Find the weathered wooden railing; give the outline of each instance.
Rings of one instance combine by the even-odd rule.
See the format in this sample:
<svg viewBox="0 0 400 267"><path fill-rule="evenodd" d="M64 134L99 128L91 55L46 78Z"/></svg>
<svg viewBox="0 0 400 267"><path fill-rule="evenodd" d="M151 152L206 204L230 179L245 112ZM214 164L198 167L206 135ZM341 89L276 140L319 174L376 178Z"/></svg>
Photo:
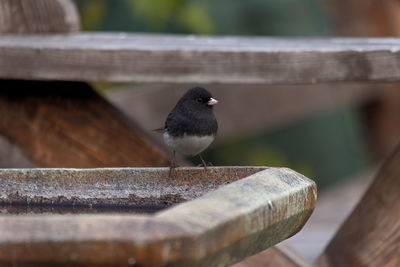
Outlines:
<svg viewBox="0 0 400 267"><path fill-rule="evenodd" d="M371 38L367 39L347 38L303 39L291 38L186 36L151 34L137 34L78 33L66 35L39 35L25 36L3 35L0 41L0 76L17 79L34 79L88 81L107 81L126 82L133 81L144 82L195 83L290 84L347 81L400 81L399 59L400 55L400 40L395 38Z"/></svg>
<svg viewBox="0 0 400 267"><path fill-rule="evenodd" d="M0 134L10 143L18 147L26 158L38 167L166 166L167 162L166 152L137 125L127 118L94 91L84 81L114 81L265 84L288 84L349 81L370 81L389 82L400 81L400 40L392 38L373 39L303 39L177 36L170 35L77 33L79 22L73 3L67 0L38 0L33 2L20 0L1 0L0 5L0 75ZM41 263L119 264L164 263L227 264L240 260L280 241L299 230L312 210L315 197L315 189L310 181L289 170L275 169L262 170L253 175L249 173L239 176L237 167L229 176L229 181L249 176L245 179L220 188L197 199L153 215L131 216L93 215L12 215L8 213L0 215L0 263ZM398 148L358 207L317 262L321 266L353 265L370 266L399 263L398 255L400 249L397 211L400 161ZM12 204L34 202L41 198L23 196L21 189L30 186L35 194L53 190L51 177L55 178L63 190L66 181L74 180L82 195L75 195L75 200L85 196L84 191L104 178L107 189L117 186L117 191L136 184L136 174L122 182L120 175L108 174L106 178L92 177L85 184L73 179L76 170L53 170L58 176L50 176L51 170L1 170L2 189L2 202ZM305 262L289 256L280 248L272 247L266 255L270 266L303 266ZM218 178L218 168L210 168L213 174L207 178ZM386 252L374 255L371 251L384 251L376 245L382 245ZM289 198L303 201L284 202ZM164 183L172 182L158 176ZM212 229L204 220L217 227ZM191 176L193 171L179 182ZM215 202L223 205L214 207ZM167 170L158 169L162 174Z"/></svg>

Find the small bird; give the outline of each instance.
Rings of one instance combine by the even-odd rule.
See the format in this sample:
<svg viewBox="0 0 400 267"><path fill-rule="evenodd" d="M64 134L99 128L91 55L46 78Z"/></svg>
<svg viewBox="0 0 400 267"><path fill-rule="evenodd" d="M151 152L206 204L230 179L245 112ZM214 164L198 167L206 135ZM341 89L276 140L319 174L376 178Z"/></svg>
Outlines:
<svg viewBox="0 0 400 267"><path fill-rule="evenodd" d="M218 127L217 121L213 113L213 106L218 103L207 90L201 87L195 87L190 89L183 95L174 108L169 114L163 128L157 129L159 131L163 131L163 137L166 144L173 151L172 155L170 173L176 167L175 160L175 153L177 152L184 155L190 155L194 156L198 155L206 171L207 166L200 153L206 149L213 141L216 135Z"/></svg>

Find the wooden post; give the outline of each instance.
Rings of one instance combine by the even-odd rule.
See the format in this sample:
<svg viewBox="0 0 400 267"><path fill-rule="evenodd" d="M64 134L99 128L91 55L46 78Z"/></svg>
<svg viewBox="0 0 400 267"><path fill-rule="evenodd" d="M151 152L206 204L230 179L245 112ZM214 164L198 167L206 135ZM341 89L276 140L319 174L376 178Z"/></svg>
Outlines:
<svg viewBox="0 0 400 267"><path fill-rule="evenodd" d="M38 166L49 167L95 167L118 166L168 166L168 157L147 138L143 131L93 90L87 84L78 82L52 82L30 81L0 80L0 133L12 143L17 145L25 156Z"/></svg>
<svg viewBox="0 0 400 267"><path fill-rule="evenodd" d="M70 0L0 0L0 33L52 33L71 32L78 31L80 25L78 12L74 3Z"/></svg>
<svg viewBox="0 0 400 267"><path fill-rule="evenodd" d="M395 151L382 168L366 193L353 212L347 219L321 256L318 260L319 266L392 266L400 266L400 260L400 196L400 144Z"/></svg>
<svg viewBox="0 0 400 267"><path fill-rule="evenodd" d="M399 1L393 0L387 0L383 1L377 0L351 0L347 1L333 0L327 0L327 13L331 15L333 30L337 35L354 37L389 36L400 36L400 5ZM379 160L386 156L400 140L400 125L399 121L400 111L400 99L398 91L399 84L392 84L389 89L379 85L374 85L380 94L379 100L362 108L363 113L367 130L369 147L375 160Z"/></svg>

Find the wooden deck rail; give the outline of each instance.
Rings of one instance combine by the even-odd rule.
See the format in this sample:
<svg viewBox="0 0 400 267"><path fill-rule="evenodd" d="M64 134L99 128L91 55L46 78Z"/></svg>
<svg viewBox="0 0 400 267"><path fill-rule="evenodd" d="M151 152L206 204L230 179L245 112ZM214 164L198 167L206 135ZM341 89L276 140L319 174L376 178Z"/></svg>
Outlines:
<svg viewBox="0 0 400 267"><path fill-rule="evenodd" d="M358 81L400 81L400 39L392 38L370 38L366 39L348 38L302 39L290 38L185 36L171 35L112 33L82 33L78 34L17 36L13 35L3 35L0 39L0 78L90 81L143 82L230 83L294 84L303 83Z"/></svg>

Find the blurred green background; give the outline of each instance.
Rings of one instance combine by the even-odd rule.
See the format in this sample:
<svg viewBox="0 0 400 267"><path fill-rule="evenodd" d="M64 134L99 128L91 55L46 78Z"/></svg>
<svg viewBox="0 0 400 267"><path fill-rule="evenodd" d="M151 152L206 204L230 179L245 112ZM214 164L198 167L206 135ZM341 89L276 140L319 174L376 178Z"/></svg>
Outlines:
<svg viewBox="0 0 400 267"><path fill-rule="evenodd" d="M329 34L327 18L316 0L250 0L246 1L232 0L213 1L209 0L148 0L144 1L138 0L76 0L80 11L83 30L154 32L210 34L255 35L267 35L280 36L285 35L308 36Z"/></svg>
<svg viewBox="0 0 400 267"><path fill-rule="evenodd" d="M76 0L80 11L82 31L121 31L220 35L257 35L280 36L326 36L332 34L328 14L327 16L317 0L253 0L243 1L233 0L227 1L167 0ZM325 112L316 114L306 119L273 131L242 136L207 150L204 157L215 165L252 165L287 166L316 180L320 190L328 185L357 174L368 166L369 160L364 133L358 111L355 107L342 106ZM102 84L97 87L107 89L109 85ZM192 159L196 164L198 159Z"/></svg>

